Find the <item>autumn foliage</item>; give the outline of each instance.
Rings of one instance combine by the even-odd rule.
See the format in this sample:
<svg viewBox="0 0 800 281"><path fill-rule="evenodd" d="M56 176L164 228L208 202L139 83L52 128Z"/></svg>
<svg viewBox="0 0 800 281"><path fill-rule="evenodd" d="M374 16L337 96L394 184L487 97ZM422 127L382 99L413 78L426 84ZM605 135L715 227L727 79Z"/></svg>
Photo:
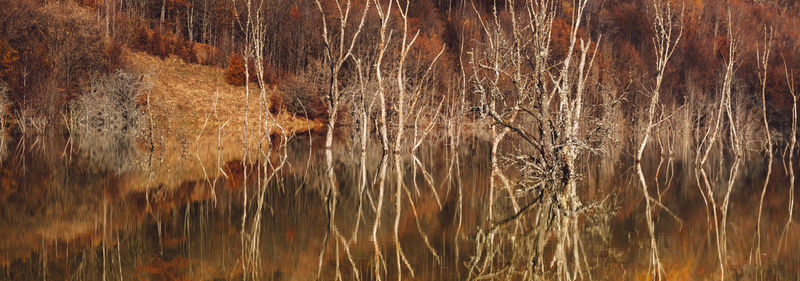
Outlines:
<svg viewBox="0 0 800 281"><path fill-rule="evenodd" d="M132 43L132 47L156 56L162 59L174 54L186 63L198 63L198 58L194 42L190 42L184 38L165 31L160 31L157 29L151 29L144 26L138 26L135 30L136 34ZM204 60L204 62L211 63L215 62L214 58Z"/></svg>
<svg viewBox="0 0 800 281"><path fill-rule="evenodd" d="M17 51L10 46L7 42L0 40L0 79L5 78L5 76L12 72L14 69L15 64L19 58L18 59Z"/></svg>
<svg viewBox="0 0 800 281"><path fill-rule="evenodd" d="M243 57L237 54L233 54L229 56L228 66L225 71L225 79L228 84L239 86L243 86L246 79L245 72L248 71L249 73L250 82L258 83L257 70L252 60L248 62L248 70L244 66L244 61ZM264 70L263 77L266 84L275 84L279 82L279 76L274 68L265 63L262 69Z"/></svg>
<svg viewBox="0 0 800 281"><path fill-rule="evenodd" d="M239 86L244 86L246 79L245 71L246 71L243 58L238 55L231 55L229 61L228 66L225 72L225 81L229 84Z"/></svg>
<svg viewBox="0 0 800 281"><path fill-rule="evenodd" d="M69 101L79 95L87 84L95 76L114 71L122 65L122 43L104 40L98 18L87 9L72 2L50 2L41 4L36 2L0 0L0 51L0 78L9 88L9 98L13 110L25 108L52 123L64 109Z"/></svg>

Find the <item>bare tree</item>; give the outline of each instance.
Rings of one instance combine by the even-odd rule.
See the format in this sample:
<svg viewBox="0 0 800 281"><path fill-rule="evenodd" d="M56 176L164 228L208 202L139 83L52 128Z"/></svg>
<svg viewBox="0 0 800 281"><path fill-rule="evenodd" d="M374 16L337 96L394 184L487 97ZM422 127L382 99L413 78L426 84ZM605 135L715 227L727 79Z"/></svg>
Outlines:
<svg viewBox="0 0 800 281"><path fill-rule="evenodd" d="M244 4L244 20L237 17L237 21L245 36L245 43L243 47L243 55L245 62L245 103L243 131L243 158L242 163L244 171L243 190L243 209L241 231L242 252L241 263L246 279L260 279L260 251L262 210L264 209L267 189L270 184L280 180L279 173L286 164L287 160L287 150L286 145L290 137L289 133L284 127L278 117L270 112L267 92L268 84L265 69L266 56L265 52L266 36L269 31L266 18L269 3L262 0L246 0ZM249 148L248 129L248 112L250 92L250 84L249 63L251 58L255 69L259 92L258 122L254 128L253 136L257 147L255 158L260 165L255 166L257 178L256 192L254 192L255 206L252 218L248 218L248 203L251 199L247 192L248 187L247 172L250 167L248 161ZM279 136L279 141L273 142L272 135Z"/></svg>
<svg viewBox="0 0 800 281"><path fill-rule="evenodd" d="M773 147L769 124L766 111L766 87L770 54L772 46L773 34L772 28L767 29L765 26L764 31L764 44L757 49L756 57L759 68L759 79L761 83L761 108L764 127L764 131L766 139L767 165L767 171L761 193L759 203L756 230L756 239L755 260L757 265L761 265L761 220L764 200L772 170L773 154Z"/></svg>
<svg viewBox="0 0 800 281"><path fill-rule="evenodd" d="M587 1L575 1L571 13L568 40L563 57L556 60L550 50L552 29L558 8L556 1L538 0L526 0L522 6L509 0L505 8L509 18L502 19L495 4L490 20L484 20L473 5L483 31L483 41L471 53L473 87L480 98L479 110L491 120L490 129L494 128L492 154L493 177L498 177L505 187L508 196L500 197L490 194L490 203L504 199L509 209L500 220L492 219L496 214L489 214L490 226L479 233L477 251L468 267L470 271L469 279L480 279L499 274L510 276L521 273L539 278L544 275L544 248L552 234L556 241L552 259L558 280L572 280L590 277L583 253L578 222L585 209L598 208L596 204L586 205L578 199L577 186L579 169L576 160L590 152L599 152L603 149L586 141L597 138L598 133L605 131L598 123L589 122L585 115L585 97L597 46L583 37L579 31L586 15ZM510 132L519 141L515 150L506 154L499 152L499 144ZM521 173L519 181L513 183L503 176L499 167L502 160L504 167L516 169ZM504 243L511 243L510 253L498 249ZM530 237L519 239L517 233L533 233ZM525 9L520 13L515 9L520 6Z"/></svg>
<svg viewBox="0 0 800 281"><path fill-rule="evenodd" d="M738 175L739 167L741 163L743 155L743 142L740 138L736 120L736 113L732 108L732 98L733 76L735 73L739 40L734 35L732 29L733 24L729 11L728 30L729 38L728 51L728 55L723 85L722 93L725 97L724 102L724 106L728 122L729 132L729 137L734 158L728 177L727 187L721 208L722 219L721 217L719 244L721 248L721 261L723 268L721 279L725 279L724 269L727 265L728 252L727 233L727 220L730 201L730 197L736 179Z"/></svg>
<svg viewBox="0 0 800 281"><path fill-rule="evenodd" d="M405 264L413 278L414 271L404 254L399 241L399 225L402 208L403 191L407 193L412 212L416 215L416 209L412 197L403 182L403 162L400 152L403 146L404 132L409 117L414 115L414 111L420 110L422 104L421 97L429 80L431 71L443 52L445 47L433 58L428 67L419 77L408 77L405 68L406 62L409 58L409 54L420 33L420 30L413 31L414 36L409 29L408 13L412 0L402 3L398 0L394 0L402 23L402 31L396 67L396 102L393 107L397 115L397 130L394 136L394 144L392 150L394 154L394 162L396 181L396 187L394 196L395 218L393 229L396 252L396 265L398 280L402 279L402 264ZM386 88L383 84L382 75L378 79L381 100L382 120L382 140L387 142L385 117L386 107L385 100ZM381 44L379 48L378 68L380 68L384 53L386 49L385 29L388 22L383 21L381 28ZM390 0L385 15L383 13L381 4L376 4L382 21L388 18L391 11L392 4ZM435 257L439 257L428 242L427 237L417 223L419 231L429 250ZM384 143L384 149L388 148L388 144Z"/></svg>
<svg viewBox="0 0 800 281"><path fill-rule="evenodd" d="M789 216L785 225L781 238L781 242L779 246L778 252L780 252L784 241L788 242L787 235L790 225L792 224L794 203L795 176L793 166L794 152L796 147L797 137L797 128L798 116L797 112L798 102L798 94L797 94L793 78L793 74L789 69L784 58L785 77L788 89L788 91L792 98L792 115L791 132L789 136L789 140L787 144L788 159L789 187L789 197L788 212Z"/></svg>
<svg viewBox="0 0 800 281"><path fill-rule="evenodd" d="M340 243L350 258L349 244L336 226L335 219L338 191L335 173L333 167L333 158L331 149L333 140L333 135L340 106L340 102L344 95L340 79L342 66L350 59L356 64L359 71L357 85L362 85L361 89L363 94L363 82L360 61L353 57L353 51L363 28L370 6L370 2L366 1L362 11L360 20L352 35L348 35L348 28L353 4L351 0L333 0L335 7L324 7L319 0L315 0L322 22L322 35L325 48L325 60L330 75L325 101L328 117L325 145L327 188L323 191L328 217L328 230L326 234L320 255L318 277L321 273L323 255L327 246L328 237L333 235L337 258L336 267L336 273L339 274L338 251ZM328 31L328 14L325 8L334 9L335 18L338 22L338 29L334 31ZM354 269L354 274L359 278L355 263L350 259Z"/></svg>
<svg viewBox="0 0 800 281"><path fill-rule="evenodd" d="M104 1L105 11L105 37L106 39L110 38L111 28L110 23L111 19L114 15L113 16L116 1L112 0L106 0Z"/></svg>
<svg viewBox="0 0 800 281"><path fill-rule="evenodd" d="M647 226L650 237L651 257L650 259L653 276L658 276L659 280L664 272L658 253L658 247L655 238L655 232L652 214L651 203L655 200L649 194L645 177L641 165L642 157L650 136L652 129L660 122L656 122L655 118L659 103L660 90L668 62L681 38L683 29L681 24L682 12L680 17L676 22L670 3L666 1L657 0L653 0L652 5L654 12L653 26L655 37L653 40L656 57L656 68L655 85L652 91L650 101L647 112L647 122L644 129L643 136L635 157L636 167L645 200L645 209Z"/></svg>
<svg viewBox="0 0 800 281"><path fill-rule="evenodd" d="M380 40L378 48L378 57L375 66L376 76L378 87L378 92L380 112L380 132L383 152L386 153L389 151L389 147L387 117L387 106L386 89L384 85L382 72L383 64L383 59L389 46L391 40L392 30L387 33L387 29L392 9L393 1L389 0L385 12L380 0L374 0L377 12L381 22L380 31Z"/></svg>
<svg viewBox="0 0 800 281"><path fill-rule="evenodd" d="M242 254L241 258L243 263L243 271L247 272L247 264L245 264L247 257L245 252L246 244L246 234L245 230L247 218L248 194L248 156L249 152L248 145L248 121L250 90L250 76L249 63L253 55L254 50L253 45L259 44L253 42L255 36L253 36L254 30L254 14L259 12L253 8L253 0L247 0L244 4L246 16L244 20L237 16L236 21L244 34L244 46L242 49L242 56L244 61L245 71L245 98L242 139L242 156L243 178L242 182L243 194L243 213L241 229ZM163 21L164 8L162 3L162 23ZM236 2L234 1L232 6L237 7Z"/></svg>
<svg viewBox="0 0 800 281"><path fill-rule="evenodd" d="M194 42L194 31L195 5L195 1L191 0L192 1L187 1L186 8L186 14L187 20L186 18L187 23L186 25L188 37L190 43Z"/></svg>
<svg viewBox="0 0 800 281"><path fill-rule="evenodd" d="M209 6L208 4L209 0L203 0L202 22L201 28L202 30L201 39L203 43L209 44L210 40L209 36L210 30Z"/></svg>
<svg viewBox="0 0 800 281"><path fill-rule="evenodd" d="M713 127L709 126L701 142L696 160L697 176L698 185L705 187L703 195L705 202L710 202L711 214L713 218L713 226L715 233L720 269L720 279L725 280L725 269L727 265L727 239L726 224L730 195L737 175L743 152L742 144L738 138L734 113L731 104L733 77L735 72L738 53L738 40L733 33L733 24L729 11L727 25L728 39L727 54L725 68L716 115ZM718 205L714 186L710 180L705 165L711 151L719 140L720 150L724 150L724 143L719 138L723 133L724 120L728 119L728 136L731 143L731 149L734 155L734 160L729 171L727 186L722 203Z"/></svg>
<svg viewBox="0 0 800 281"><path fill-rule="evenodd" d="M315 0L321 16L323 23L322 35L325 47L325 55L330 74L326 104L328 111L328 120L325 147L331 149L333 138L333 132L339 108L339 102L343 95L340 86L340 71L344 63L350 59L354 48L365 22L370 2L366 2L360 21L352 36L347 36L347 26L350 19L350 13L352 8L352 4L350 0L343 3L342 0L334 0L336 11L336 18L338 21L338 32L332 33L328 31L327 14L325 9L319 0Z"/></svg>
<svg viewBox="0 0 800 281"><path fill-rule="evenodd" d="M80 149L97 168L118 173L129 169L135 154L135 140L142 128L143 113L136 103L138 96L149 87L149 83L145 82L144 76L121 72L101 77L94 80L81 96L70 104L72 122L77 130L77 138Z"/></svg>
<svg viewBox="0 0 800 281"><path fill-rule="evenodd" d="M402 147L404 131L409 117L413 115L413 111L418 110L421 104L420 99L421 95L425 89L424 86L429 80L431 71L445 49L444 44L441 50L433 59L428 67L420 77L407 77L405 65L413 46L420 34L420 30L415 31L413 36L410 35L408 19L409 4L413 1L406 1L404 7L399 0L395 0L398 7L398 12L402 20L402 38L400 42L400 46L396 77L397 85L397 103L394 108L397 113L397 129L393 151L398 154ZM413 87L408 87L412 83L416 85Z"/></svg>

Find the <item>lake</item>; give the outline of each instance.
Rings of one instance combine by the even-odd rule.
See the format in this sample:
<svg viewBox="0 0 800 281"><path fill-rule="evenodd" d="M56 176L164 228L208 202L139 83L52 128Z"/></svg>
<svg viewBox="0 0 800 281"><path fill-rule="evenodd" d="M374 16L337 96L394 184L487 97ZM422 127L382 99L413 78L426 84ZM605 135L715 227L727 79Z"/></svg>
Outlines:
<svg viewBox="0 0 800 281"><path fill-rule="evenodd" d="M150 149L143 141L85 145L57 138L27 138L3 141L0 188L0 280L317 280L396 280L398 276L405 280L463 280L476 278L483 271L521 270L513 279L527 279L523 269L507 266L518 261L512 254L537 232L526 228L510 234L495 226L510 219L529 220L532 216L515 216L504 189L496 187L495 219L487 216L490 205L490 142L479 138L464 138L457 143L446 138L426 140L414 153L383 154L377 140L368 144L364 155L353 139L343 133L330 151L335 185L331 186L322 137L303 135L292 138L285 147L248 164L246 186L241 148L230 142L221 147L215 137L171 142L159 149ZM645 219L645 201L630 155L615 157L600 156L584 157L577 185L581 202L596 202L602 211L581 216L577 223L581 239L582 279L611 280L647 280L651 257L650 240ZM734 280L800 280L800 228L796 223L788 224L789 180L781 158L776 158L764 201L761 225L760 254L755 249L758 206L767 163L757 151L745 159L732 187L727 220L726 278ZM652 209L656 241L666 277L671 280L718 280L721 274L714 213L703 196L697 166L678 157L661 157L657 149L649 149L643 163L650 193L660 204ZM556 277L552 257L558 246L555 235L546 234L542 264L533 267L549 280ZM730 160L717 157L706 171L714 191L725 189ZM499 241L492 252L499 258L486 263L484 246L496 236ZM285 165L276 171L277 162L264 165L264 159L276 159L285 154ZM513 170L503 171L512 182L521 176ZM535 263L536 257L520 257L521 264ZM401 172L402 188L397 189L397 171Z"/></svg>

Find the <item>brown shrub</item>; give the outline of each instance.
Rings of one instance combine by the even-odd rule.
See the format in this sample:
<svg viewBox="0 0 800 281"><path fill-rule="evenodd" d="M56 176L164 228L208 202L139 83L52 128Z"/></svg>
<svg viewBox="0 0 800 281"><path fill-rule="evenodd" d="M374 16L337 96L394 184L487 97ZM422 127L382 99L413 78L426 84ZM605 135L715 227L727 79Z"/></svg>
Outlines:
<svg viewBox="0 0 800 281"><path fill-rule="evenodd" d="M198 60L195 52L193 47L193 43L187 40L182 37L178 37L178 38L175 42L174 47L174 51L178 57L180 57L184 62L189 63L197 63Z"/></svg>
<svg viewBox="0 0 800 281"><path fill-rule="evenodd" d="M241 55L233 54L229 57L228 66L225 73L226 77L226 82L232 85L240 86L244 85L244 81L248 78L245 77L245 71L249 72L249 82L256 83L258 87L260 87L258 79L256 65L251 59L248 63L248 68L245 69L244 64L244 60ZM276 69L265 62L263 66L263 78L266 85L275 85L280 83L281 77Z"/></svg>
<svg viewBox="0 0 800 281"><path fill-rule="evenodd" d="M162 60L169 56L171 49L171 47L169 43L166 39L162 32L155 30L151 38L150 37L149 48L148 53L155 55L162 59Z"/></svg>
<svg viewBox="0 0 800 281"><path fill-rule="evenodd" d="M244 85L246 77L245 76L245 72L244 59L239 55L235 54L230 56L229 62L225 74L225 81L229 84L237 86L241 86Z"/></svg>
<svg viewBox="0 0 800 281"><path fill-rule="evenodd" d="M138 50L143 51L163 59L171 55L175 55L183 61L187 63L197 63L216 66L222 63L223 57L217 49L211 46L190 41L185 38L178 36L167 31L162 31L150 29L145 26L141 25L133 29L136 34L132 36L131 47Z"/></svg>
<svg viewBox="0 0 800 281"><path fill-rule="evenodd" d="M170 36L156 29L157 30L150 29L143 25L139 25L134 29L136 34L133 37L131 47L137 50L143 51L147 53L158 57L162 60L170 55L173 51L173 44L170 40Z"/></svg>

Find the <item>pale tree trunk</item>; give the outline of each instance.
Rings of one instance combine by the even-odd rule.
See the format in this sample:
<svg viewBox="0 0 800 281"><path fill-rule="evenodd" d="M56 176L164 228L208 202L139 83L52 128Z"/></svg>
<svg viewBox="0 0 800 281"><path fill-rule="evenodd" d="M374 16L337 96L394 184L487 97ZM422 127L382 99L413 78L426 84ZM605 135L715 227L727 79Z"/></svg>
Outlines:
<svg viewBox="0 0 800 281"><path fill-rule="evenodd" d="M166 1L168 0L162 0L161 10L160 17L159 25L159 29L160 31L163 26L165 19Z"/></svg>
<svg viewBox="0 0 800 281"><path fill-rule="evenodd" d="M374 259L374 276L377 280L381 280L381 270L383 262L381 262L382 255L377 234L381 219L384 200L386 174L388 162L388 154L384 154L380 162L378 182L378 190L375 220L372 229L372 239L375 254Z"/></svg>
<svg viewBox="0 0 800 281"><path fill-rule="evenodd" d="M764 200L772 170L773 154L773 148L770 130L766 112L766 85L768 72L769 60L772 42L772 30L770 27L769 33L765 27L764 32L764 42L763 49L757 47L757 63L759 67L759 77L761 85L762 116L766 140L766 147L768 158L767 167L767 171L761 193L759 203L756 230L756 241L757 245L755 251L755 260L757 265L761 266L761 220Z"/></svg>
<svg viewBox="0 0 800 281"><path fill-rule="evenodd" d="M248 246L248 242L246 230L246 224L248 220L248 204L249 200L248 191L248 156L249 152L248 143L248 137L249 103L250 89L249 84L250 78L249 63L252 56L252 15L252 0L246 0L245 5L247 16L243 23L237 16L236 20L244 32L245 43L243 47L242 54L244 62L245 72L245 97L242 142L242 155L243 179L242 183L243 193L243 197L242 202L243 206L243 210L240 234L241 237L242 251L241 257L242 261L242 269L244 273L248 272L250 264L248 263L249 257L246 253ZM162 23L163 21L163 4L162 6Z"/></svg>
<svg viewBox="0 0 800 281"><path fill-rule="evenodd" d="M403 183L403 160L400 153L402 149L405 127L409 117L414 115L414 110L420 107L420 97L432 69L443 52L445 47L435 56L422 76L416 78L417 86L412 89L407 89L408 78L406 76L405 65L409 54L421 31L417 31L410 37L408 18L409 7L412 1L407 1L403 4L399 0L395 0L403 27L400 44L400 50L398 59L396 80L397 84L397 101L395 108L397 115L397 131L395 136L393 150L396 181L395 202L394 239L396 249L397 280L402 280L402 263L407 268L413 279L415 271L404 255L399 239L399 224L402 211L402 193L406 192L413 213L416 214L416 208L410 193ZM426 236L418 224L419 232L434 257L439 257L430 245Z"/></svg>
<svg viewBox="0 0 800 281"><path fill-rule="evenodd" d="M366 89L364 75L362 68L362 64L361 60L355 59L355 63L357 70L359 80L360 90L359 88L360 98L360 104L362 113L361 116L361 132L360 130L361 138L361 150L362 154L366 154L367 147L369 127L369 114L370 116L372 111L372 107L374 100L367 105ZM364 182L366 182L366 171L364 170L363 177Z"/></svg>
<svg viewBox="0 0 800 281"><path fill-rule="evenodd" d="M657 71L655 84L647 111L647 122L644 129L643 136L635 157L636 169L645 201L645 207L646 221L650 238L651 255L650 261L654 276L662 277L665 273L659 258L658 250L658 246L655 239L655 228L653 219L651 206L653 199L649 194L645 177L641 165L643 154L649 140L651 132L656 122L655 118L660 96L660 89L667 64L676 47L680 40L682 33L682 24L678 21L679 29L677 36L673 36L674 29L673 14L672 8L670 3L662 0L653 0L652 6L655 12L654 25L655 38L654 38L656 57L656 71Z"/></svg>
<svg viewBox="0 0 800 281"><path fill-rule="evenodd" d="M208 14L209 16L208 7L208 1L210 0L203 0L204 5L203 10L203 14L202 33L202 37L201 39L203 43L208 44L209 44L209 40L208 36L209 30L209 23Z"/></svg>
<svg viewBox="0 0 800 281"><path fill-rule="evenodd" d="M365 6L360 21L351 38L346 35L346 31L352 6L351 0L347 0L343 3L339 0L334 0L339 28L338 34L329 34L327 18L328 14L320 1L315 0L318 9L322 20L322 35L325 48L326 63L330 74L328 90L326 97L326 107L328 114L325 148L327 187L323 195L329 215L328 228L326 239L319 257L318 278L320 277L324 253L327 246L327 237L333 235L336 252L336 272L339 277L338 252L340 241L345 250L349 253L349 248L339 232L335 224L335 210L338 197L338 189L333 164L332 148L333 136L339 109L339 102L342 97L339 80L340 70L347 60L352 59L357 62L352 53L364 25L369 8L369 1Z"/></svg>
<svg viewBox="0 0 800 281"><path fill-rule="evenodd" d="M359 232L359 228L361 221L363 218L363 199L368 183L366 158L369 127L368 119L371 112L373 103L371 102L367 105L367 92L365 83L362 61L359 59L354 58L359 84L359 93L360 101L356 102L354 98L353 102L353 106L358 105L361 109L360 124L361 122L360 131L360 169L359 173L358 202L356 221L352 234L351 241L355 241Z"/></svg>
<svg viewBox="0 0 800 281"><path fill-rule="evenodd" d="M320 1L315 0L323 22L322 34L326 52L326 57L331 77L329 78L328 92L326 98L326 105L329 116L327 126L325 149L331 149L333 138L333 133L338 112L341 95L339 87L339 71L345 62L351 58L353 49L365 22L367 13L369 9L369 0L366 4L359 24L351 38L347 38L345 33L348 22L352 4L350 0L346 0L344 8L339 0L335 0L337 11L337 18L339 22L339 29L338 38L331 38L332 34L329 34L327 20L327 15ZM346 49L346 41L349 46Z"/></svg>
<svg viewBox="0 0 800 281"><path fill-rule="evenodd" d="M391 32L387 33L387 29L392 9L393 1L389 0L388 5L385 11L383 9L380 0L374 0L381 21L380 34L379 52L376 64L376 74L377 82L379 87L378 92L380 111L380 136L382 145L383 153L389 153L389 147L387 117L387 110L386 93L383 81L382 70L382 62L389 43L391 39Z"/></svg>
<svg viewBox="0 0 800 281"><path fill-rule="evenodd" d="M731 108L731 90L738 48L738 40L732 32L732 25L730 13L728 13L728 53L722 88L714 126L709 128L700 145L699 150L703 153L701 158L699 153L696 163L699 176L697 180L699 185L705 186L704 201L711 203L714 233L716 238L716 245L720 270L720 280L724 280L727 263L727 234L726 229L727 217L730 195L738 173L738 168L741 162L742 148L736 133L736 124L734 114ZM728 177L727 187L718 213L718 206L713 186L705 169L705 164L712 149L720 136L724 120L726 116L729 123L729 136L731 141L734 158ZM720 141L720 152L724 151L724 142Z"/></svg>
<svg viewBox="0 0 800 281"><path fill-rule="evenodd" d="M729 45L728 59L723 84L723 95L726 95L724 105L729 125L729 132L734 158L729 174L727 187L721 208L722 215L720 228L719 246L721 249L721 280L725 280L725 275L724 270L727 266L728 254L727 231L727 221L730 198L734 183L738 175L738 168L741 162L742 152L742 144L738 136L736 119L732 107L732 92L733 76L736 70L735 63L737 57L738 41L734 36L732 29L732 18L729 11L728 29Z"/></svg>
<svg viewBox="0 0 800 281"><path fill-rule="evenodd" d="M105 0L105 8L106 12L105 23L105 37L106 39L110 38L110 20L112 16L112 1L114 0Z"/></svg>
<svg viewBox="0 0 800 281"><path fill-rule="evenodd" d="M402 141L405 124L405 107L406 92L405 81L405 62L408 54L419 32L416 33L409 43L408 34L408 26L407 13L409 5L413 1L407 1L404 9L402 4L397 0L398 12L399 12L403 21L403 27L400 54L397 68L396 83L397 81L398 93L397 104L395 110L397 111L398 119L398 126L393 149L394 153L399 153L401 148Z"/></svg>
<svg viewBox="0 0 800 281"><path fill-rule="evenodd" d="M381 161L378 187L379 189L375 220L372 231L372 239L374 246L374 277L378 280L382 280L381 270L383 262L381 262L382 256L377 235L378 228L380 223L384 199L386 170L388 163L388 147L387 110L386 91L384 85L382 73L383 64L383 59L391 39L391 32L387 33L387 29L392 9L393 1L389 0L385 11L380 0L373 0L381 22L380 33L380 40L378 48L378 56L375 66L376 76L378 87L378 93L380 112L380 136L383 153L384 153ZM400 276L400 270L397 275Z"/></svg>
<svg viewBox="0 0 800 281"><path fill-rule="evenodd" d="M194 1L190 1L188 2L187 13L187 30L189 41L189 42L193 42L194 40Z"/></svg>
<svg viewBox="0 0 800 281"><path fill-rule="evenodd" d="M400 153L405 122L404 110L405 92L404 66L407 55L416 36L408 44L408 34L407 11L411 1L407 1L405 7L397 0L398 11L403 21L403 29L400 54L396 79L398 90L398 94L397 103L395 107L398 117L397 126L398 126L395 138L395 143L393 149L396 181L395 194L395 217L393 229L394 239L396 250L396 259L397 281L402 280L402 262L405 258L399 240L399 225L402 209L401 210L403 184L402 175L402 159ZM411 273L413 278L413 270Z"/></svg>
<svg viewBox="0 0 800 281"><path fill-rule="evenodd" d="M789 239L787 235L790 227L793 222L793 214L795 191L794 155L797 139L797 129L798 115L797 111L798 103L798 98L800 98L796 92L793 76L784 59L785 77L792 100L792 117L791 132L787 146L788 146L788 157L789 191L788 218L781 237L778 250L778 254L780 254L784 242L789 243Z"/></svg>
<svg viewBox="0 0 800 281"><path fill-rule="evenodd" d="M489 185L489 201L487 222L491 223L494 219L494 193L496 183L499 173L497 154L499 145L505 135L505 131L498 133L497 122L490 122L490 128L492 140L490 154L490 166L491 171ZM500 49L497 45L501 35L499 29L486 36L489 37L489 43L493 53L493 65L492 90L489 91L489 96L484 98L491 101L489 104L491 113L497 111L495 98L494 95L499 94L496 90L500 77L499 69ZM493 14L494 24L499 27L497 12L497 7L493 6Z"/></svg>
<svg viewBox="0 0 800 281"><path fill-rule="evenodd" d="M486 49L471 52L475 90L481 97L481 112L493 120L489 127L492 132L490 195L489 218L499 216L492 205L493 201L506 200L513 206L514 213L504 215L515 222L508 233L498 231L508 220L501 223L490 220L488 230L480 236L481 245L478 249L477 259L471 262L469 279L497 278L504 275L513 276L503 272L525 269L526 277L543 278L545 246L551 237L556 237L551 264L557 271L555 275L561 280L573 280L586 277L588 265L582 255L579 221L581 203L577 191L576 162L581 153L592 147L582 141L581 126L583 96L598 47L580 38L579 32L588 1L577 1L573 10L566 56L554 63L549 50L553 20L557 17L558 3L553 1L525 1L525 11L518 16L513 3L504 8L509 18L500 20L496 6L491 21L484 21L481 13L472 5L484 34L479 45ZM506 158L509 166L519 168L521 173L519 184L512 186L499 168L500 153L499 148L506 135L511 132L522 140ZM493 190L498 179L509 193L508 197L495 195ZM530 240L516 235L523 224L533 230ZM503 270L496 270L498 256L507 256L512 262L504 261ZM521 208L516 199L525 195L525 201L535 203ZM525 115L531 122L517 122L518 115ZM536 210L531 218L522 213L529 208ZM510 243L512 247L510 254L501 247ZM514 264L513 260L526 261L521 264ZM510 20L510 24L500 22Z"/></svg>
<svg viewBox="0 0 800 281"><path fill-rule="evenodd" d="M180 18L179 13L175 13L177 14L174 17L175 21L175 25L174 32L176 36L180 36L181 29L180 24Z"/></svg>
<svg viewBox="0 0 800 281"><path fill-rule="evenodd" d="M261 267L262 266L260 249L262 225L262 211L266 205L265 200L269 183L276 179L287 161L287 151L286 147L289 137L285 128L269 110L265 72L265 61L264 46L268 30L265 17L268 6L262 0L255 3L251 0L246 0L246 19L244 23L237 17L237 21L244 31L245 39L244 53L245 67L245 113L243 135L243 157L242 164L244 168L243 207L241 236L242 246L242 254L241 261L244 278L258 280L263 279ZM251 59L255 67L256 76L260 91L258 96L261 106L258 111L258 122L252 135L264 140L258 144L255 162L261 165L253 165L257 170L257 187L254 193L255 207L252 218L248 220L248 202L251 198L247 195L247 172L249 168L248 131L248 113L250 90L250 84L249 63ZM281 139L273 139L273 135Z"/></svg>

